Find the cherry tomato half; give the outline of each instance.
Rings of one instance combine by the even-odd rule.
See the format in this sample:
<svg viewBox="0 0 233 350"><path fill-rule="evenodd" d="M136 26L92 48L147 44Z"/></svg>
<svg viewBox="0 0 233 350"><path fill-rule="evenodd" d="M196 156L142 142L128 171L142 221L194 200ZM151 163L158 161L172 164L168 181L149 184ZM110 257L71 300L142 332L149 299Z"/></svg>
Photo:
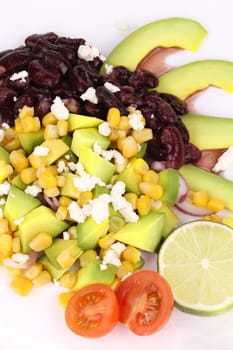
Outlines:
<svg viewBox="0 0 233 350"><path fill-rule="evenodd" d="M119 303L120 311L119 321L127 325L129 329L138 335L151 335L162 327L170 317L173 307L173 297L170 286L164 278L154 271L150 270L141 270L135 272L124 280L119 286L116 291L116 295Z"/></svg>
<svg viewBox="0 0 233 350"><path fill-rule="evenodd" d="M103 336L112 330L118 321L119 319L119 306L114 291L108 286L101 283L96 283L87 286L77 291L70 299L66 308L65 317L66 322L71 331L81 336L90 338L94 338Z"/></svg>

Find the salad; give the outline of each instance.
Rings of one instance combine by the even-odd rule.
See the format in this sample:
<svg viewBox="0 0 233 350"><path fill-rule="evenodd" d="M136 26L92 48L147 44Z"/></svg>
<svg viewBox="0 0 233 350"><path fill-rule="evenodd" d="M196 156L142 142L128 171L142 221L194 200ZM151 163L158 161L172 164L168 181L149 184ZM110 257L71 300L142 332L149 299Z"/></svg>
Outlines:
<svg viewBox="0 0 233 350"><path fill-rule="evenodd" d="M232 288L229 284L232 267L233 188L232 179L226 178L227 172L232 165L232 134L233 124L231 119L202 116L191 113L190 95L212 84L232 92L233 62L217 60L207 60L195 62L177 68L167 67L162 57L177 47L196 51L207 32L198 22L181 18L170 18L151 23L137 30L119 44L106 59L82 38L74 39L59 36L55 33L34 34L26 38L24 46L0 54L0 108L1 120L0 143L0 256L2 264L13 278L9 286L17 293L25 297L35 288L55 280L68 291L59 296L59 304L65 308L65 316L68 327L80 336L95 337L106 335L120 320L138 335L149 335L161 328L170 317L174 303L186 311L209 315L218 313L232 306ZM144 253L158 254L158 272L143 269ZM141 43L133 57L125 53L134 49L135 42ZM189 215L187 225L181 226L182 212ZM223 287L216 293L216 283ZM216 269L220 272L216 282Z"/></svg>

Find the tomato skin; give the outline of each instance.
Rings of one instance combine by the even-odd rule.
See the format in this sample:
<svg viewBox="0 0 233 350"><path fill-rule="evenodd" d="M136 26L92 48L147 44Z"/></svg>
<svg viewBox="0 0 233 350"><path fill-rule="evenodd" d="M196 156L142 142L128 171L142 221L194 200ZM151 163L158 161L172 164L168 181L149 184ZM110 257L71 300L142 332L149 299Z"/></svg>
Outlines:
<svg viewBox="0 0 233 350"><path fill-rule="evenodd" d="M120 311L119 321L127 325L131 331L138 335L151 335L160 329L168 320L171 314L174 305L172 292L170 286L164 278L156 272L151 270L140 270L135 272L124 280L119 286L116 291L116 295L119 303Z"/></svg>
<svg viewBox="0 0 233 350"><path fill-rule="evenodd" d="M119 320L119 305L115 293L108 285L101 283L95 283L82 288L75 293L68 302L65 312L65 318L67 325L71 331L83 337L94 338L100 337L105 335L113 329Z"/></svg>

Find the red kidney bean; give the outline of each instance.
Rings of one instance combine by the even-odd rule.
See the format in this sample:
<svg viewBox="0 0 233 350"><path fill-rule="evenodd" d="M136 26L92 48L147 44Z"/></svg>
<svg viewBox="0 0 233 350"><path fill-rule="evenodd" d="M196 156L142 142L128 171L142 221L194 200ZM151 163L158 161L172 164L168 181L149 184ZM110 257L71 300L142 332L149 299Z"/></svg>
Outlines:
<svg viewBox="0 0 233 350"><path fill-rule="evenodd" d="M131 86L125 86L125 85L120 87L120 91L115 93L115 95L119 98L123 105L127 106L131 105L136 104L135 89Z"/></svg>
<svg viewBox="0 0 233 350"><path fill-rule="evenodd" d="M35 110L35 114L39 117L41 118L49 112L50 112L51 106L53 101L51 97L43 97L36 103Z"/></svg>
<svg viewBox="0 0 233 350"><path fill-rule="evenodd" d="M29 51L25 50L15 50L5 55L0 58L0 76L4 75L2 74L7 74L17 72L22 70L27 69L29 63L31 59L31 54Z"/></svg>
<svg viewBox="0 0 233 350"><path fill-rule="evenodd" d="M49 33L41 34L33 34L29 36L25 39L25 43L27 47L31 48L36 44L39 39L43 39L51 42L55 42L58 36L53 32L47 32Z"/></svg>
<svg viewBox="0 0 233 350"><path fill-rule="evenodd" d="M14 100L15 97L16 99L17 94L15 90L9 88L1 87L0 88L0 108L6 108L13 104Z"/></svg>
<svg viewBox="0 0 233 350"><path fill-rule="evenodd" d="M131 75L129 78L129 84L134 87L137 88L141 87L146 88L155 88L158 84L158 79L155 74L154 74L151 72L144 69L136 69Z"/></svg>
<svg viewBox="0 0 233 350"><path fill-rule="evenodd" d="M178 115L182 115L188 113L188 111L187 104L179 98L175 96L172 94L165 93L161 93L159 94L161 98L170 104Z"/></svg>
<svg viewBox="0 0 233 350"><path fill-rule="evenodd" d="M86 100L83 106L83 112L84 114L92 116L102 118L100 119L105 119L107 114L106 109L103 105L99 103L100 104L94 104Z"/></svg>
<svg viewBox="0 0 233 350"><path fill-rule="evenodd" d="M53 68L48 68L42 65L42 63L38 60L34 60L32 61L31 61L28 67L29 78L36 84L40 86L43 86L51 88L55 86L59 83L61 79L61 75L59 71L58 71Z"/></svg>
<svg viewBox="0 0 233 350"><path fill-rule="evenodd" d="M22 109L22 107L26 105L27 106L31 107L35 105L35 98L33 96L25 95L20 95L22 96L18 97L14 105L13 116L15 117L17 116L20 109Z"/></svg>
<svg viewBox="0 0 233 350"><path fill-rule="evenodd" d="M27 89L29 86L29 80L30 79L26 78L23 80L20 79L16 80L11 80L10 77L8 77L4 80L3 84L4 86L17 90L22 90L20 91Z"/></svg>
<svg viewBox="0 0 233 350"><path fill-rule="evenodd" d="M15 119L13 115L11 110L8 108L6 109L0 109L0 124L5 123L7 123L9 125L14 125L14 119Z"/></svg>
<svg viewBox="0 0 233 350"><path fill-rule="evenodd" d="M80 103L77 99L73 98L67 98L63 99L63 102L67 108L71 113L77 113L77 114L81 112L81 107Z"/></svg>
<svg viewBox="0 0 233 350"><path fill-rule="evenodd" d="M122 85L128 85L129 83L128 81L132 73L125 67L123 66L115 66L117 67L113 67L113 69L111 73L107 75L108 79L114 83Z"/></svg>
<svg viewBox="0 0 233 350"><path fill-rule="evenodd" d="M186 143L184 146L185 154L185 163L189 163L198 161L200 158L202 153L194 144L190 143Z"/></svg>
<svg viewBox="0 0 233 350"><path fill-rule="evenodd" d="M115 107L119 109L121 113L121 114L125 115L127 112L126 108L125 107L121 102L119 98L113 93L108 90L103 86L100 86L96 88L96 94L98 99L105 108L108 109L111 107Z"/></svg>
<svg viewBox="0 0 233 350"><path fill-rule="evenodd" d="M55 44L68 46L73 48L77 50L78 49L80 45L84 45L86 41L82 38L74 38L62 37L58 37L55 42Z"/></svg>
<svg viewBox="0 0 233 350"><path fill-rule="evenodd" d="M179 130L185 143L189 143L189 139L190 139L188 130L183 122L180 117L178 117L177 122L176 121L175 125Z"/></svg>
<svg viewBox="0 0 233 350"><path fill-rule="evenodd" d="M185 151L183 139L178 128L172 125L168 125L170 126L165 126L162 130L160 137L160 141L162 145L166 148L166 157L165 161L166 167L170 167L173 168L178 169L184 164L185 160Z"/></svg>
<svg viewBox="0 0 233 350"><path fill-rule="evenodd" d="M50 66L53 67L58 70L64 75L66 74L68 70L71 66L69 62L65 59L57 52L49 50L44 54L43 59L44 63L46 66Z"/></svg>

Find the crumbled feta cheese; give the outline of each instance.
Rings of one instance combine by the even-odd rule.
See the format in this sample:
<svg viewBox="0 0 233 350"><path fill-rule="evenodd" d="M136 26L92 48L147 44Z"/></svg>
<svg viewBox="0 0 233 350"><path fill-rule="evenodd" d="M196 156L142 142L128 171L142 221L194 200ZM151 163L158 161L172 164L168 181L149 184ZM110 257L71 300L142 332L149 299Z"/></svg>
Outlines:
<svg viewBox="0 0 233 350"><path fill-rule="evenodd" d="M63 157L68 160L69 160L71 156L68 154L67 154Z"/></svg>
<svg viewBox="0 0 233 350"><path fill-rule="evenodd" d="M142 130L144 127L143 118L142 120L142 115L138 113L133 113L128 115L129 119L129 125L135 130Z"/></svg>
<svg viewBox="0 0 233 350"><path fill-rule="evenodd" d="M219 157L217 162L213 168L212 170L216 172L228 170L226 169L232 166L233 166L233 146L231 146Z"/></svg>
<svg viewBox="0 0 233 350"><path fill-rule="evenodd" d="M79 223L83 223L85 221L86 217L86 216L82 210L82 208L76 203L78 202L73 201L69 204L68 208L69 214L71 218L72 219Z"/></svg>
<svg viewBox="0 0 233 350"><path fill-rule="evenodd" d="M0 218L3 218L3 211L1 207L0 210Z"/></svg>
<svg viewBox="0 0 233 350"><path fill-rule="evenodd" d="M117 86L109 82L105 82L104 85L105 88L109 91L113 93L119 92L120 90L121 89Z"/></svg>
<svg viewBox="0 0 233 350"><path fill-rule="evenodd" d="M100 269L103 270L107 269L107 264L109 264L113 265L117 267L121 266L121 262L116 253L113 249L108 249L105 255L104 255L102 263L100 265Z"/></svg>
<svg viewBox="0 0 233 350"><path fill-rule="evenodd" d="M3 141L3 140L5 136L4 130L0 129L0 142Z"/></svg>
<svg viewBox="0 0 233 350"><path fill-rule="evenodd" d="M112 159L114 160L116 164L124 164L126 160L121 154L121 153L114 149L115 150L103 150L97 142L96 142L93 147L94 152L106 159L106 160L111 161Z"/></svg>
<svg viewBox="0 0 233 350"><path fill-rule="evenodd" d="M15 220L14 219L14 224L17 226L21 224L23 222L24 218L25 217L21 217L19 218Z"/></svg>
<svg viewBox="0 0 233 350"><path fill-rule="evenodd" d="M106 63L105 62L105 66L104 64L106 74L111 74L113 70L114 67L113 66Z"/></svg>
<svg viewBox="0 0 233 350"><path fill-rule="evenodd" d="M126 247L125 244L124 244L120 242L115 242L117 243L113 243L111 246L111 250L112 248L116 254L119 255L124 251Z"/></svg>
<svg viewBox="0 0 233 350"><path fill-rule="evenodd" d="M58 161L57 168L58 173L67 172L69 172L69 168L63 160L59 160L61 161Z"/></svg>
<svg viewBox="0 0 233 350"><path fill-rule="evenodd" d="M84 101L86 100L94 104L98 104L98 99L96 95L96 91L95 88L91 87L89 87L84 93L80 95L80 98Z"/></svg>
<svg viewBox="0 0 233 350"><path fill-rule="evenodd" d="M111 132L111 129L108 122L104 122L102 123L98 126L98 130L101 135L105 136L109 136Z"/></svg>
<svg viewBox="0 0 233 350"><path fill-rule="evenodd" d="M10 183L8 181L4 181L1 185L0 183L0 196L7 195L9 193L10 187Z"/></svg>
<svg viewBox="0 0 233 350"><path fill-rule="evenodd" d="M19 264L23 264L27 262L29 260L29 256L28 254L16 253L14 254L13 254L11 258L12 258L13 261Z"/></svg>
<svg viewBox="0 0 233 350"><path fill-rule="evenodd" d="M35 185L30 185L26 187L24 191L26 191L24 192L34 197L36 197L41 191L42 193L42 189L39 186Z"/></svg>
<svg viewBox="0 0 233 350"><path fill-rule="evenodd" d="M78 57L87 61L93 61L95 57L100 57L100 53L98 49L98 48L90 46L91 45L86 44L84 45L80 45L77 51Z"/></svg>
<svg viewBox="0 0 233 350"><path fill-rule="evenodd" d="M26 82L26 78L28 77L28 72L24 70L17 73L14 73L10 78L11 81L15 81L19 80L21 82Z"/></svg>
<svg viewBox="0 0 233 350"><path fill-rule="evenodd" d="M67 165L69 167L70 171L72 171L73 172L77 170L77 163L72 162L68 162Z"/></svg>
<svg viewBox="0 0 233 350"><path fill-rule="evenodd" d="M110 195L106 194L102 194L104 195L100 195L99 197L89 201L89 204L85 205L84 206L84 210L85 212L88 208L88 214L92 216L93 220L98 224L105 220L109 217L109 204L111 200L111 199Z"/></svg>
<svg viewBox="0 0 233 350"><path fill-rule="evenodd" d="M64 231L63 234L63 239L65 240L69 240L70 239L70 235L68 231Z"/></svg>
<svg viewBox="0 0 233 350"><path fill-rule="evenodd" d="M128 202L125 206L125 207L119 210L120 213L124 218L126 222L137 222L139 218L135 211L133 210L132 205Z"/></svg>
<svg viewBox="0 0 233 350"><path fill-rule="evenodd" d="M32 154L36 156L47 156L50 150L48 147L42 146L36 146L34 149Z"/></svg>
<svg viewBox="0 0 233 350"><path fill-rule="evenodd" d="M1 198L0 201L0 205L4 205L6 202L4 198Z"/></svg>
<svg viewBox="0 0 233 350"><path fill-rule="evenodd" d="M69 110L68 110L63 102L60 97L57 96L53 101L53 104L51 106L51 111L54 116L59 120L67 120L69 116Z"/></svg>
<svg viewBox="0 0 233 350"><path fill-rule="evenodd" d="M81 176L73 178L73 183L74 185L80 192L91 191L97 184L101 186L105 186L105 184L101 179L96 176L88 174L84 169L81 163L79 161L76 165L76 169L77 173Z"/></svg>
<svg viewBox="0 0 233 350"><path fill-rule="evenodd" d="M10 127L10 125L8 123L4 122L3 121L2 125L1 125L4 130L11 128Z"/></svg>

